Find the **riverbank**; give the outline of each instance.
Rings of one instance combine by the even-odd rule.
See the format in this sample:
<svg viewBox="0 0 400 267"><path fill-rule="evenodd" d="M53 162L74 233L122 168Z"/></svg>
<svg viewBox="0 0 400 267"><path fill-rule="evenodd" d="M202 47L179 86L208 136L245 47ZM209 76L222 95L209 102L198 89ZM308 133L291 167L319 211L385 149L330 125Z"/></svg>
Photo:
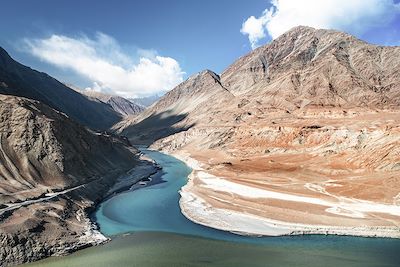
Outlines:
<svg viewBox="0 0 400 267"><path fill-rule="evenodd" d="M378 238L365 238L325 235L285 236L279 237L257 238L234 234L227 231L221 231L195 223L183 216L179 204L180 196L178 192L188 182L188 177L192 170L182 161L174 157L152 150L143 150L144 154L158 162L163 171L149 179L146 186L138 184L137 189L125 191L109 197L99 205L96 211L96 221L105 235L114 237L106 244L85 249L66 257L54 257L28 265L40 267L95 266L170 266L264 266L266 262L271 266L322 266L347 266L351 260L351 266L398 266L398 250L400 239ZM191 166L196 163L201 164L193 160ZM201 165L204 170L208 167Z"/></svg>
<svg viewBox="0 0 400 267"><path fill-rule="evenodd" d="M377 237L400 238L400 230L398 226L400 213L400 206L346 198L339 199L323 197L319 198L314 195L295 194L288 192L281 192L274 190L268 190L255 186L254 187L230 181L229 178L219 177L207 172L208 165L195 160L189 153L181 152L171 153L176 157L187 163L193 170L186 185L180 191L181 198L179 204L184 216L196 223L217 229L245 235L270 236L315 234L344 235L371 237ZM293 216L294 221L275 219L277 213L271 213L271 218L259 210L268 209L268 202L286 204L293 206L308 206L310 214L323 211L327 223L321 224L307 223L307 219L299 216L291 209L287 209L288 217ZM333 221L337 223L334 225L328 225ZM375 216L375 220L370 219Z"/></svg>

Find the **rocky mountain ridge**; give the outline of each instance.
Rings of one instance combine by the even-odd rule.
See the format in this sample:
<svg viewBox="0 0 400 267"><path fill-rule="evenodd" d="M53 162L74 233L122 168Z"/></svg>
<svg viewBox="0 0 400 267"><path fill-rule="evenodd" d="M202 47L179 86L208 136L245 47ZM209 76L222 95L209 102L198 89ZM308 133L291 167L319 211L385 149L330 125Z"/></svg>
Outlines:
<svg viewBox="0 0 400 267"><path fill-rule="evenodd" d="M308 27L296 27L269 44L259 48L237 60L222 73L220 77L214 73L207 70L193 76L166 94L155 104L139 117L132 121L127 120L117 124L117 129L126 129L129 134L129 126L158 113L168 110L175 114L188 114L186 121L190 124L206 122L199 113L219 114L223 113L228 116L216 116L207 122L223 123L232 122L239 116L246 116L246 114L238 114L242 111L244 106L257 112L262 109L276 109L290 112L295 110L315 107L364 108L397 109L400 103L400 95L398 87L400 63L397 56L400 52L400 47L384 47L371 45L345 33L329 30L318 30ZM228 118L230 114L236 114L234 120ZM228 121L220 121L219 118L227 118Z"/></svg>
<svg viewBox="0 0 400 267"><path fill-rule="evenodd" d="M146 97L142 97L130 98L129 100L134 103L138 105L140 105L147 108L159 100L162 97L158 94L154 94L156 95L151 95Z"/></svg>
<svg viewBox="0 0 400 267"><path fill-rule="evenodd" d="M136 117L132 118L127 118L114 126L114 130L121 132L127 136L134 136L130 133L140 133L135 138L134 143L145 144L149 144L159 137L164 137L177 132L190 128L193 124L190 119L196 116L207 116L208 121L214 120L214 114L209 114L209 106L221 106L223 102L230 101L234 96L222 86L219 75L209 70L205 70L191 77L166 94L158 101ZM191 118L186 116L190 114Z"/></svg>
<svg viewBox="0 0 400 267"><path fill-rule="evenodd" d="M121 115L113 110L110 106L101 102L91 100L61 83L45 73L39 72L21 64L12 59L8 53L0 47L0 94L13 95L27 98L39 101L53 108L66 114L74 120L93 129L100 130L106 130L122 119Z"/></svg>
<svg viewBox="0 0 400 267"><path fill-rule="evenodd" d="M341 32L330 30L317 30L307 27L296 27L278 38L268 45L259 48L235 62L224 71L221 76L222 84L237 96L244 93L262 93L264 98L269 97L271 101L279 97L281 101L290 102L298 107L306 100L309 105L324 105L353 107L358 106L377 107L381 108L398 107L399 103L399 98L397 86L399 77L396 73L400 66L396 55L400 53L399 47L386 47L371 45L352 36Z"/></svg>

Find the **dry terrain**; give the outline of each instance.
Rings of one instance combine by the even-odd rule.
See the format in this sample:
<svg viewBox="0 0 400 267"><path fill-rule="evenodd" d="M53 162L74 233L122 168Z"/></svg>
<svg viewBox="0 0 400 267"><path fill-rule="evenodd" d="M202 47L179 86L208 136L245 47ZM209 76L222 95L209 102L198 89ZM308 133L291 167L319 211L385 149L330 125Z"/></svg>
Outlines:
<svg viewBox="0 0 400 267"><path fill-rule="evenodd" d="M279 37L271 43L259 48L237 60L220 75L207 70L191 77L171 91L139 116L126 119L115 126L116 130L128 136L133 143L146 143L182 158L195 169L189 182L182 190L181 207L184 214L194 221L217 228L243 233L268 235L306 233L324 233L400 237L400 47L387 47L371 45L345 33L329 30L318 30L307 27L297 27Z"/></svg>

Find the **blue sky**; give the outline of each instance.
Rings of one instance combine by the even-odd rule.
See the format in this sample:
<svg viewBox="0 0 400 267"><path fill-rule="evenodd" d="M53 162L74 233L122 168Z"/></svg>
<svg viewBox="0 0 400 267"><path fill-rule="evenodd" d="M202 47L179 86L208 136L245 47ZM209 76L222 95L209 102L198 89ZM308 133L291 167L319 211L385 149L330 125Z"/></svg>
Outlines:
<svg viewBox="0 0 400 267"><path fill-rule="evenodd" d="M256 0L247 1L231 0L212 0L194 1L184 0L108 1L95 0L77 1L57 1L43 0L39 1L3 0L1 5L0 28L0 45L4 48L17 60L33 68L46 72L60 80L80 86L119 94L129 97L148 95L169 89L190 75L207 68L219 73L240 56L249 52L253 48L268 42L291 26L298 24L327 28L336 28L353 33L360 38L373 43L385 45L400 45L400 8L397 4L400 0L329 0L335 7L315 6L316 0L282 0L278 1ZM314 7L314 14L322 14L322 17L309 15L310 6Z"/></svg>

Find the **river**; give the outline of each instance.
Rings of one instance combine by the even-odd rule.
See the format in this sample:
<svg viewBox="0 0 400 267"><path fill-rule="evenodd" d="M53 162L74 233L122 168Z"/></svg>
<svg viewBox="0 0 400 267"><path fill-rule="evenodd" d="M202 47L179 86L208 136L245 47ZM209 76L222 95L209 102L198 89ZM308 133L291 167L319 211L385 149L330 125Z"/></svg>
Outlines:
<svg viewBox="0 0 400 267"><path fill-rule="evenodd" d="M241 236L195 224L185 218L181 213L179 207L179 189L187 182L187 177L191 170L186 164L171 156L149 150L143 150L144 153L159 163L163 169L163 173L152 177L150 181L136 185L130 190L114 196L101 203L93 217L97 222L103 235L112 236L112 241L105 245L82 250L65 257L50 258L26 266L122 266L280 266L400 266L400 240L379 238L370 238L327 236L316 235L312 236L266 237L262 238Z"/></svg>

